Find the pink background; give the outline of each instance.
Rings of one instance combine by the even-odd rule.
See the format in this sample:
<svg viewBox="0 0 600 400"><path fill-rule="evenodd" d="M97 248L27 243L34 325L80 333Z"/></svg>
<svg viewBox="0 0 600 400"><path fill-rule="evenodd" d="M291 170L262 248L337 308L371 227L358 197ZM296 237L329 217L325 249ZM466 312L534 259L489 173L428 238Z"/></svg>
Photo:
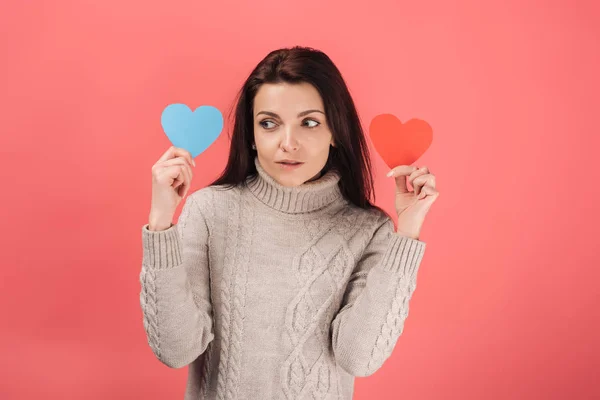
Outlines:
<svg viewBox="0 0 600 400"><path fill-rule="evenodd" d="M160 114L167 104L215 105L227 115L236 92L254 65L272 49L301 43L324 50L341 69L354 96L365 127L378 113L393 113L404 121L412 117L426 119L434 129L434 144L416 164L429 166L437 181L440 198L431 209L421 235L428 245L406 326L392 356L374 376L356 379L356 399L588 399L600 397L597 379L600 366L599 257L598 75L599 7L594 1L506 1L493 3L477 1L254 1L250 2L158 1L4 1L0 7L1 202L0 339L0 399L175 399L183 397L187 369L171 370L155 359L146 341L139 302L141 255L141 226L146 222L150 203L150 167L170 145L160 126ZM205 186L224 167L228 146L227 130L197 161L192 191ZM393 184L381 159L375 154L378 204L393 212Z"/></svg>

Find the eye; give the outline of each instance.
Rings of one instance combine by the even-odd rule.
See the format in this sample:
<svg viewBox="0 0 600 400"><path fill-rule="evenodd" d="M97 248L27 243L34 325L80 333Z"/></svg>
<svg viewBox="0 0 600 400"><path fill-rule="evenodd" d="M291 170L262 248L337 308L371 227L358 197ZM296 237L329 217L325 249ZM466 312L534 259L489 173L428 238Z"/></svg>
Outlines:
<svg viewBox="0 0 600 400"><path fill-rule="evenodd" d="M310 128L314 128L320 125L321 124L317 121L312 119L306 119L302 122L308 122L310 123L311 122L315 124L311 126L307 126Z"/></svg>
<svg viewBox="0 0 600 400"><path fill-rule="evenodd" d="M269 120L262 120L264 121L260 121L259 123L263 128L267 129L271 129L275 126L269 127L270 126L265 126L265 124L272 123L270 124L274 124L274 122Z"/></svg>

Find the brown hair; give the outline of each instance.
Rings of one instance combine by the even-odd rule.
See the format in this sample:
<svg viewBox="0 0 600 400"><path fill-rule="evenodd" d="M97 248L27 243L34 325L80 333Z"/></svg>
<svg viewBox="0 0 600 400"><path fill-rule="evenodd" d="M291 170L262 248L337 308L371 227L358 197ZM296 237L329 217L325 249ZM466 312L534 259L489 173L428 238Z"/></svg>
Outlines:
<svg viewBox="0 0 600 400"><path fill-rule="evenodd" d="M260 86L265 83L298 83L305 82L314 86L322 98L329 127L334 139L335 147L331 147L324 171L333 168L340 173L339 187L344 197L356 206L367 209L373 207L371 200L374 196L372 171L369 150L356 108L342 75L329 57L321 51L306 47L297 46L272 51L253 69L240 91L235 108L235 116L228 161L223 173L210 185L224 185L228 187L243 185L248 177L254 178L257 173L254 160L256 154L252 147L254 141L253 122L253 108L255 96Z"/></svg>

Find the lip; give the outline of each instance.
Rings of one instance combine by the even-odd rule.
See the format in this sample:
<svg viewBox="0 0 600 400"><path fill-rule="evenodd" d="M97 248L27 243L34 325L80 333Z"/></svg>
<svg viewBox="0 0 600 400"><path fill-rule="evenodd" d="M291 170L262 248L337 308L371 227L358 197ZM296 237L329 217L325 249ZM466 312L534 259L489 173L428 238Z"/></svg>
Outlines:
<svg viewBox="0 0 600 400"><path fill-rule="evenodd" d="M280 160L276 162L280 167L286 170L293 170L298 168L304 164L303 162L298 162L300 161L285 159L287 160ZM295 162L298 164L285 164L285 162Z"/></svg>

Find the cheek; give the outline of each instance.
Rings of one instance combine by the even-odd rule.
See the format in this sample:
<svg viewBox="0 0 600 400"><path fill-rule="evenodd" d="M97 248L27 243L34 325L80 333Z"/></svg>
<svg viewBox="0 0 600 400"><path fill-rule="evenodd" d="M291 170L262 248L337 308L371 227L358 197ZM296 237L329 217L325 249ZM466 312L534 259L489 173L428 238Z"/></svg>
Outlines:
<svg viewBox="0 0 600 400"><path fill-rule="evenodd" d="M266 135L260 132L257 132L254 136L255 141L257 145L257 147L259 146L264 149L266 149L273 146L274 141L272 136Z"/></svg>
<svg viewBox="0 0 600 400"><path fill-rule="evenodd" d="M307 136L306 141L306 145L312 150L318 152L328 149L331 143L332 136L326 132L317 132Z"/></svg>

